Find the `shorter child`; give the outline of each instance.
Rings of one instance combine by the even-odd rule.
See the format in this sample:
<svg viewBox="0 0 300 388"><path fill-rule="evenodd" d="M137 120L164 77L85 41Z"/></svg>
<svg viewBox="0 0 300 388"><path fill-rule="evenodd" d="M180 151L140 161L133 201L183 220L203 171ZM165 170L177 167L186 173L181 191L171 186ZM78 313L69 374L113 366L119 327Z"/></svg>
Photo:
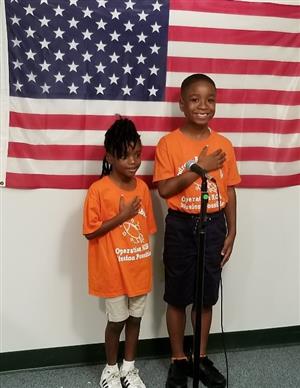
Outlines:
<svg viewBox="0 0 300 388"><path fill-rule="evenodd" d="M141 140L133 122L127 119L120 118L106 131L104 144L106 153L103 162L103 168L101 178L92 184L88 191L85 201L84 210L83 233L89 241L88 258L89 286L89 293L104 298L108 320L105 332L105 346L107 362L100 379L100 388L121 388L122 384L128 388L146 388L134 363L141 321L144 311L147 295L152 285L152 266L149 235L156 231L156 227L152 207L150 192L146 184L135 175L141 163ZM117 363L120 334L125 327L125 353L123 362L120 371Z"/></svg>

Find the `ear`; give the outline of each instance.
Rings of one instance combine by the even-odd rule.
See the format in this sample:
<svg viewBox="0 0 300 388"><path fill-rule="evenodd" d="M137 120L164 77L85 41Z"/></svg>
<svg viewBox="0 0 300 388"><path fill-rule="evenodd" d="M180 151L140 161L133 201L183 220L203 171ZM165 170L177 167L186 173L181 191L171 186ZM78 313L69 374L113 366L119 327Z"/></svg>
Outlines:
<svg viewBox="0 0 300 388"><path fill-rule="evenodd" d="M112 164L113 160L113 156L109 153L106 153L105 157L108 163L111 164Z"/></svg>
<svg viewBox="0 0 300 388"><path fill-rule="evenodd" d="M179 102L179 106L181 111L184 112L184 102L182 98L182 96L180 96Z"/></svg>

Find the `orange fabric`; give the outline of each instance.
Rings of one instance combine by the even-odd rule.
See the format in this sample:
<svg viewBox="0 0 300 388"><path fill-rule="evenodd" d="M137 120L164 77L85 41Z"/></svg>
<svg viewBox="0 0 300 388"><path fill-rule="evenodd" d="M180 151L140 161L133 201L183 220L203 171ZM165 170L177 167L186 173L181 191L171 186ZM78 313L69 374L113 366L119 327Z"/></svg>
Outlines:
<svg viewBox="0 0 300 388"><path fill-rule="evenodd" d="M119 208L120 196L123 195L126 203L132 200L136 195L142 199L142 206L138 214L132 219L125 222L103 236L89 240L88 256L89 294L104 297L114 297L124 295L131 297L148 293L152 286L152 264L149 240L149 235L157 231L153 213L150 193L148 188L142 180L136 178L137 185L135 190L131 191L122 190L111 180L109 176L105 176L91 185L86 196L84 208L83 231L84 235L98 230L102 223L118 214Z"/></svg>
<svg viewBox="0 0 300 388"><path fill-rule="evenodd" d="M218 194L216 184L216 182L218 187L220 196L220 209L224 208L228 200L227 187L238 184L241 180L238 172L233 148L230 141L223 136L217 133L212 131L209 137L204 140L196 140L188 137L179 130L181 129L177 129L161 138L157 146L156 150L154 170L154 182L168 179L186 172L185 164L190 160L197 160L198 156L204 146L208 145L208 154L220 148L226 153L226 161L223 168L209 173L217 182L208 181L208 187L209 199L207 207L207 212L212 213L219 210ZM180 211L194 214L198 214L200 210L201 200L200 194L201 186L201 178L200 178L180 193L171 197L166 200L169 208Z"/></svg>

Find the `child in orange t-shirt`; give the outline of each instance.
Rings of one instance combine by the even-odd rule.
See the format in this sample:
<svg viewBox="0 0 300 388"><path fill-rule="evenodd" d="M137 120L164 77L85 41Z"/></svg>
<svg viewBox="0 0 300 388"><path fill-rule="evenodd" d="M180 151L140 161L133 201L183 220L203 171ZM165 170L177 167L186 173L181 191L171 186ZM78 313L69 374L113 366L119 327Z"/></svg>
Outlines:
<svg viewBox="0 0 300 388"><path fill-rule="evenodd" d="M217 301L222 266L228 261L232 250L236 232L236 196L234 186L240 182L233 148L229 140L209 128L208 123L214 117L216 102L216 87L213 80L204 74L193 74L185 79L181 84L180 108L186 119L184 125L161 138L156 149L154 177L160 195L166 199L169 209L166 219L166 225L164 245L165 287L164 299L168 304L166 317L172 353L166 388L187 388L187 376L191 374L193 366L192 357L188 360L183 349L183 342L186 318L186 307L192 303L192 322L195 326L195 284L198 244L197 228L201 204L201 177L187 167L194 162L201 173L209 172L211 178L207 183L209 197L207 207L204 271L203 302L200 353L200 379L204 385L211 387L225 387L226 380L205 355L212 317L212 307Z"/></svg>
<svg viewBox="0 0 300 388"><path fill-rule="evenodd" d="M100 381L100 388L121 388L122 384L127 387L145 387L134 364L141 320L145 306L147 293L151 290L152 282L152 267L149 235L157 231L153 213L150 193L146 183L134 176L141 163L141 141L133 122L127 119L120 118L106 131L104 144L106 153L103 162L103 167L101 179L92 184L88 191L85 201L84 210L83 233L89 241L88 257L89 289L90 294L105 298L106 311L108 320L105 332L105 344L107 363L102 373ZM120 371L117 363L118 349L120 334L125 326L125 353L123 362Z"/></svg>

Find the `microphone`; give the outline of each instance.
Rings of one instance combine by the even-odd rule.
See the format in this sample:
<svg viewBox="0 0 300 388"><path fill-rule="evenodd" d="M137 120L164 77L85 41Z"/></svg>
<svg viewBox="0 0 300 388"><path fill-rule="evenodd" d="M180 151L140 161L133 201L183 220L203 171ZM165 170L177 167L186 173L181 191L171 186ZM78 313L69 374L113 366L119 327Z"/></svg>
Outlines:
<svg viewBox="0 0 300 388"><path fill-rule="evenodd" d="M209 180L214 180L214 178L213 178L207 174L207 171L199 166L195 161L196 160L189 160L185 165L186 169L190 170L190 171L194 172L202 178L202 179L205 178Z"/></svg>

